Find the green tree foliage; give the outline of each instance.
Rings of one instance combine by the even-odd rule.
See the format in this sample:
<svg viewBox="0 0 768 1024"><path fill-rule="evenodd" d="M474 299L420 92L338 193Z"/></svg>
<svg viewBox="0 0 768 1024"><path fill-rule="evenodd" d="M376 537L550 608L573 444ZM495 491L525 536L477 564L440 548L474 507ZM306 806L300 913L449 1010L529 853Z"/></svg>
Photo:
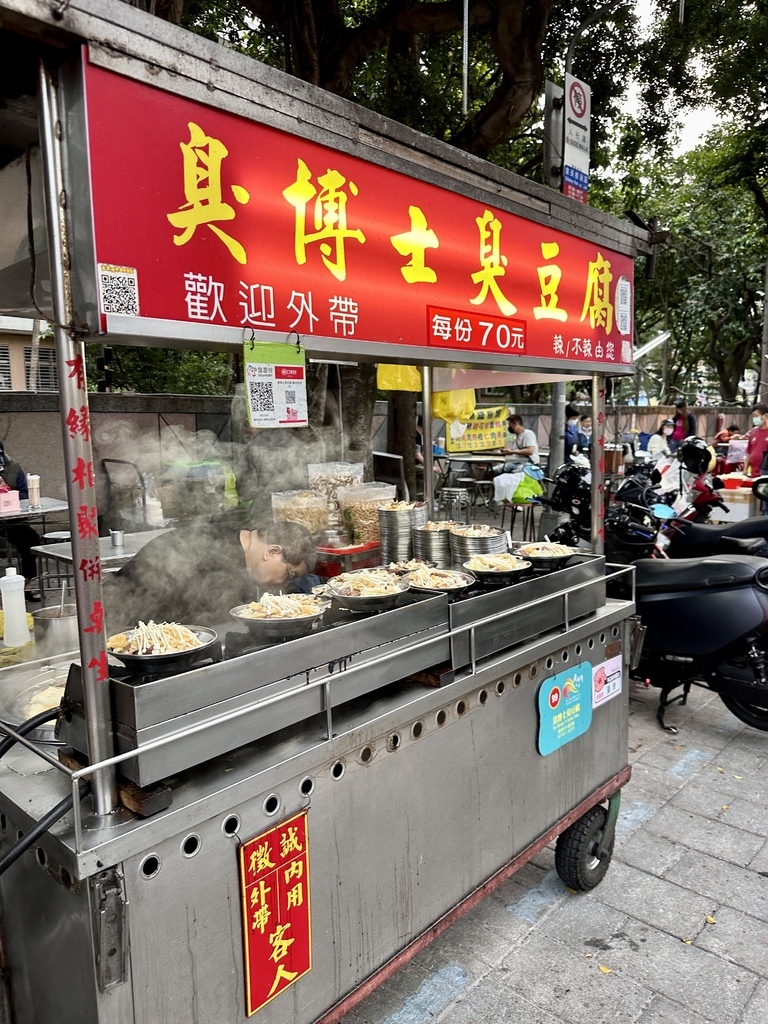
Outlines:
<svg viewBox="0 0 768 1024"><path fill-rule="evenodd" d="M234 381L231 356L223 353L184 351L143 347L120 346L116 348L113 364L113 391L132 391L144 394L192 394L201 395L228 394L232 390ZM87 349L87 368L89 388L95 390L100 373L96 368L96 359L101 353L101 346L89 345Z"/></svg>

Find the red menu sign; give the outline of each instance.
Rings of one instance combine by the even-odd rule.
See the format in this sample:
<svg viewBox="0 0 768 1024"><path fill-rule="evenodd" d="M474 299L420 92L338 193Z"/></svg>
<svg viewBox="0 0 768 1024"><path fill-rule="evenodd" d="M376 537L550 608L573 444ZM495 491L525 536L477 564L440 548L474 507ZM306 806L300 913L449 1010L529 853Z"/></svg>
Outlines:
<svg viewBox="0 0 768 1024"><path fill-rule="evenodd" d="M347 348L356 341L492 353L514 362L521 356L553 361L601 363L608 369L631 363L633 260L594 243L378 165L325 146L88 65L86 91L92 197L102 313L122 313L166 320L344 339Z"/></svg>
<svg viewBox="0 0 768 1024"><path fill-rule="evenodd" d="M250 1016L311 969L311 927L307 811L302 812L239 847L244 936L247 1016Z"/></svg>

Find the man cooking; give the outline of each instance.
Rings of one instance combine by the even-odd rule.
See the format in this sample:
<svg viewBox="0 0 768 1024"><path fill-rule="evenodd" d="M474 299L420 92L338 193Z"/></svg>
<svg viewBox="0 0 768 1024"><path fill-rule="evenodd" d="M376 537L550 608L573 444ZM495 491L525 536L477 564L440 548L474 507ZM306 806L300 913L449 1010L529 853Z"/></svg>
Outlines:
<svg viewBox="0 0 768 1024"><path fill-rule="evenodd" d="M257 599L263 591L307 590L316 579L303 580L314 568L316 552L309 530L294 522L268 523L240 527L230 524L214 523L196 524L168 532L150 542L116 573L107 576L102 587L109 632L134 627L139 620L173 621L185 624L216 626L227 623L231 608Z"/></svg>

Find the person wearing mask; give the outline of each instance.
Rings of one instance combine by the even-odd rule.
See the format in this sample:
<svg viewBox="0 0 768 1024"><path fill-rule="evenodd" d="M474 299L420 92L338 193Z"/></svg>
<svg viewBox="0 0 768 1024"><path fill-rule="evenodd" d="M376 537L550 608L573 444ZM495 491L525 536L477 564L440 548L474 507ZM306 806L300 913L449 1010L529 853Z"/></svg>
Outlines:
<svg viewBox="0 0 768 1024"><path fill-rule="evenodd" d="M567 461L578 448L578 442L579 414L576 405L568 404L565 411L566 421L564 435L564 456Z"/></svg>
<svg viewBox="0 0 768 1024"><path fill-rule="evenodd" d="M494 476L519 471L526 465L539 463L538 443L535 434L531 430L524 427L522 417L516 414L509 417L507 423L509 431L512 436L510 444L502 450L502 454L510 456L503 465L495 466L492 472Z"/></svg>
<svg viewBox="0 0 768 1024"><path fill-rule="evenodd" d="M687 404L683 399L675 405L675 413L673 419L673 430L669 442L670 450L673 454L685 438L696 434L696 425L694 415L688 411Z"/></svg>
<svg viewBox="0 0 768 1024"><path fill-rule="evenodd" d="M42 599L37 583L37 562L31 548L41 543L40 535L27 523L10 523L3 528L8 541L19 553L22 574L25 579L25 597L27 601L38 602ZM29 498L26 474L19 463L9 458L1 441L0 443L0 478L4 484L12 490L18 491L20 499L24 500Z"/></svg>
<svg viewBox="0 0 768 1024"><path fill-rule="evenodd" d="M657 431L651 435L648 441L647 450L648 454L654 461L663 456L669 456L672 454L669 443L675 426L674 421L670 418L665 418L661 422Z"/></svg>
<svg viewBox="0 0 768 1024"><path fill-rule="evenodd" d="M761 474L763 460L768 450L768 405L761 403L753 407L751 411L751 418L752 428L749 432L745 460L745 474L754 478Z"/></svg>
<svg viewBox="0 0 768 1024"><path fill-rule="evenodd" d="M579 424L577 448L580 453L588 454L591 448L592 434L592 419L589 414L585 414L580 417Z"/></svg>
<svg viewBox="0 0 768 1024"><path fill-rule="evenodd" d="M151 541L117 572L105 577L102 594L110 632L134 627L140 620L173 621L188 625L216 626L227 623L231 608L259 599L263 592L308 592L319 580L311 574L316 560L316 551L310 532L302 525L290 521L278 523L251 521L238 526L223 522L194 524L176 529Z"/></svg>

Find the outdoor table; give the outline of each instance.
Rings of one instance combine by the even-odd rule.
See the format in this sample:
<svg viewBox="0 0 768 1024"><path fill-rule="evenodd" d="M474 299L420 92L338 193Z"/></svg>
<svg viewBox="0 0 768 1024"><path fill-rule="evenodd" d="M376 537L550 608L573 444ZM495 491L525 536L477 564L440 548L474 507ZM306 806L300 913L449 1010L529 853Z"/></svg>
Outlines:
<svg viewBox="0 0 768 1024"><path fill-rule="evenodd" d="M13 526L24 524L30 525L34 522L40 521L43 534L46 530L46 518L55 514L68 513L68 505L67 501L42 496L40 505L30 508L28 499L21 499L19 511L4 512L0 513L0 533L4 540L9 556L7 565L10 561L11 545L8 538L8 529Z"/></svg>
<svg viewBox="0 0 768 1024"><path fill-rule="evenodd" d="M124 535L124 543L119 546L113 545L111 536L99 537L99 553L102 569L110 571L118 569L127 562L150 541L170 531L168 527L150 531L144 531ZM71 542L61 542L52 544L36 546L31 549L36 555L38 562L38 574L44 605L45 601L44 576L44 560L50 559L65 566L71 566L74 562Z"/></svg>

